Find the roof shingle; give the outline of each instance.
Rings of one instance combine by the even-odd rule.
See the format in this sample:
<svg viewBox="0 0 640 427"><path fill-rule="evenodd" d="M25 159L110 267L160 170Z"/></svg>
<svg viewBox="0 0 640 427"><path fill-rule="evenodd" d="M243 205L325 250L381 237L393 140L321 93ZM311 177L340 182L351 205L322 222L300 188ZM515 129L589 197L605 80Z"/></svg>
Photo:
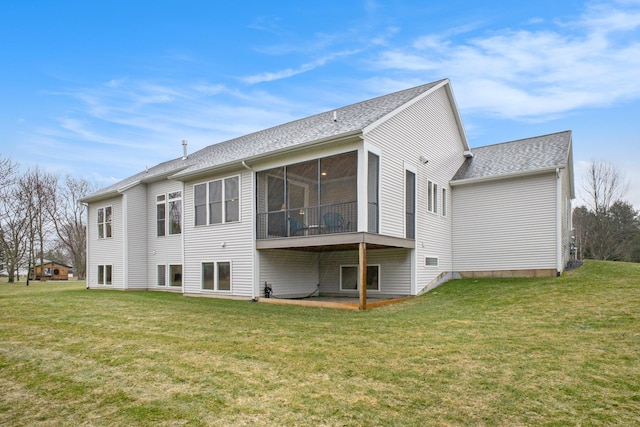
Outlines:
<svg viewBox="0 0 640 427"><path fill-rule="evenodd" d="M512 174L533 172L534 171L566 166L569 159L569 151L571 143L571 130L557 133L476 148L472 149L473 157L467 158L454 176L452 182L464 180L485 178Z"/></svg>

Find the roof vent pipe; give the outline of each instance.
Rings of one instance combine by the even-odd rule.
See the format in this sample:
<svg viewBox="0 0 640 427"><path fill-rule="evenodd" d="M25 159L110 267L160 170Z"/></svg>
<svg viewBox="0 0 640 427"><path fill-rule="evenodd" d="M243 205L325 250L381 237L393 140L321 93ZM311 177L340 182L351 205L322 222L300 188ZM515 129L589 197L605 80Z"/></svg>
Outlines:
<svg viewBox="0 0 640 427"><path fill-rule="evenodd" d="M182 160L186 160L187 158L187 140L182 140L183 151L183 155Z"/></svg>
<svg viewBox="0 0 640 427"><path fill-rule="evenodd" d="M336 122L337 122L337 112L335 109L333 112L333 121Z"/></svg>

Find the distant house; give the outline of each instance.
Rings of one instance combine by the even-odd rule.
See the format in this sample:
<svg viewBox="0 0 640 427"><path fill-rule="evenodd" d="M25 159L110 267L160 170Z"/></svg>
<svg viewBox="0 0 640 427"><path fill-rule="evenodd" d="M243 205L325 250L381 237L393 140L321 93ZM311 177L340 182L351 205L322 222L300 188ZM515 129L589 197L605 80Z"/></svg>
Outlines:
<svg viewBox="0 0 640 427"><path fill-rule="evenodd" d="M35 265L34 269L35 273L35 280L68 280L69 276L69 271L72 267L70 266L59 262L47 260L44 260L44 263Z"/></svg>
<svg viewBox="0 0 640 427"><path fill-rule="evenodd" d="M207 147L192 154L164 162L88 196L88 228L87 287L96 288L169 290L194 295L252 299L264 296L266 288L279 297L303 296L318 291L324 295L359 295L362 307L368 296L408 296L423 293L452 278L463 277L560 275L569 259L570 202L574 195L571 131L470 149L449 80L441 80L308 117Z"/></svg>

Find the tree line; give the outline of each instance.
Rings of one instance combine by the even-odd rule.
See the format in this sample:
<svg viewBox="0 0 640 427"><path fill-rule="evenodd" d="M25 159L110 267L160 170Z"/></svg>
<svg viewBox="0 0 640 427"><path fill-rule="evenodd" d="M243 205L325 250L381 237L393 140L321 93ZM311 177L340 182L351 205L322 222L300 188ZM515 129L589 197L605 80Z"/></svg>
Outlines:
<svg viewBox="0 0 640 427"><path fill-rule="evenodd" d="M591 259L634 262L640 262L640 219L639 212L628 202L623 199L629 186L620 173L612 164L604 162L591 162L585 180L582 185L586 196L583 204L573 210L574 241L577 259Z"/></svg>
<svg viewBox="0 0 640 427"><path fill-rule="evenodd" d="M0 156L0 263L6 270L10 283L20 279L19 272L24 269L29 272L28 280L33 277L34 265L44 265L44 260L48 259L72 265L76 277L84 280L86 273L86 206L79 202L81 198L95 191L96 187L87 180L75 178L68 175L63 178L36 168L24 171L20 169L18 164L8 158Z"/></svg>

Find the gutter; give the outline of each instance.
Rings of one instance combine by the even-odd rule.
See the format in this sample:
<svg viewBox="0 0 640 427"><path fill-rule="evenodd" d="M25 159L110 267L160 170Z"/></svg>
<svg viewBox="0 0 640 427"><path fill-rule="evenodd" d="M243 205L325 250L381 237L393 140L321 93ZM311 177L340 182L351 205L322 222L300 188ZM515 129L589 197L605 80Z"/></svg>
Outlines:
<svg viewBox="0 0 640 427"><path fill-rule="evenodd" d="M327 137L321 139L286 147L274 151L270 151L266 153L252 156L242 159L236 159L228 162L199 169L188 172L188 169L174 174L168 177L169 179L182 180L182 181L204 175L208 175L214 172L228 168L236 167L240 164L247 169L246 161L255 161L264 160L273 157L277 157L284 153L290 153L315 147L330 143L340 142L341 140L348 139L361 134L363 130L359 129L354 131Z"/></svg>
<svg viewBox="0 0 640 427"><path fill-rule="evenodd" d="M562 237L562 184L560 168L556 168L556 235L557 243L556 252L557 250L556 259L556 267L557 275L559 276L563 270L562 259L562 249L563 244Z"/></svg>
<svg viewBox="0 0 640 427"><path fill-rule="evenodd" d="M522 177L537 175L559 171L557 170L561 169L565 169L566 165L561 166L555 166L542 169L537 169L532 171L516 172L472 178L462 179L450 181L449 184L451 187L471 184L485 182L496 181L504 179Z"/></svg>

